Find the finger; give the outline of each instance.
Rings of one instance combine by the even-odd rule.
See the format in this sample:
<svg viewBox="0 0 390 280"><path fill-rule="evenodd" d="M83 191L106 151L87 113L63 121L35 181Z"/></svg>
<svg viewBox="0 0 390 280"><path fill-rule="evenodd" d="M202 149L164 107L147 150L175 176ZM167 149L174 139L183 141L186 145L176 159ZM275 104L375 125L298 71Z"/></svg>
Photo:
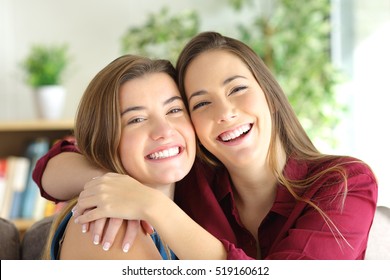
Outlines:
<svg viewBox="0 0 390 280"><path fill-rule="evenodd" d="M133 244L139 230L140 225L139 220L127 220L127 226L126 230L122 244L122 248L125 253L127 253Z"/></svg>
<svg viewBox="0 0 390 280"><path fill-rule="evenodd" d="M82 233L87 233L89 229L89 225L91 225L89 223L86 223L82 224Z"/></svg>
<svg viewBox="0 0 390 280"><path fill-rule="evenodd" d="M76 206L75 206L71 209L72 215L75 219L79 216L80 216L80 214L77 210ZM89 223L85 223L83 224L82 225L82 233L84 233L88 232L89 228Z"/></svg>
<svg viewBox="0 0 390 280"><path fill-rule="evenodd" d="M146 221L142 220L141 223L141 225L145 233L150 234L152 234L154 231L154 229L151 224Z"/></svg>
<svg viewBox="0 0 390 280"><path fill-rule="evenodd" d="M103 231L107 220L106 218L102 218L95 221L90 222L93 226L92 232L93 242L96 245L100 244L101 236L103 235Z"/></svg>
<svg viewBox="0 0 390 280"><path fill-rule="evenodd" d="M73 215L76 219L77 218L83 215L90 209L96 208L98 206L99 198L98 196L80 197L82 196L80 196L77 201L77 202L73 208L72 209Z"/></svg>
<svg viewBox="0 0 390 280"><path fill-rule="evenodd" d="M103 245L103 250L108 251L113 243L121 225L123 222L123 220L122 219L114 218L110 218L106 229L104 235L102 243Z"/></svg>

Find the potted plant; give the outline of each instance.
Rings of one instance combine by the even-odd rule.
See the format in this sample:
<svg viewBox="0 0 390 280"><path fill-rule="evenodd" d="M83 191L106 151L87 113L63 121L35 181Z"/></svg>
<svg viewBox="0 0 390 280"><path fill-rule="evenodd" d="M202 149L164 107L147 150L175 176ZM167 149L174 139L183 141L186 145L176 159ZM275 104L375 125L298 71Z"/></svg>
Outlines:
<svg viewBox="0 0 390 280"><path fill-rule="evenodd" d="M69 62L68 49L67 44L50 46L40 45L33 45L29 53L22 63L22 67L26 75L26 81L28 85L32 87L35 92L35 97L39 116L48 119L56 119L61 116L66 94L65 88L62 85L64 74Z"/></svg>

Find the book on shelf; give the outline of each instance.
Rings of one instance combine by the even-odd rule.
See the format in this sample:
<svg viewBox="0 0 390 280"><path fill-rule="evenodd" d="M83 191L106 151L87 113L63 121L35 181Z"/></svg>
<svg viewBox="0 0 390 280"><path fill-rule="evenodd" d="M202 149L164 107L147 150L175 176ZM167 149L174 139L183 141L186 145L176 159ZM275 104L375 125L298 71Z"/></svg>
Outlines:
<svg viewBox="0 0 390 280"><path fill-rule="evenodd" d="M52 143L46 138L37 138L27 144L24 156L9 156L4 158L0 158L0 217L8 219L19 219L38 220L44 217L52 215L58 212L65 203L60 203L56 204L42 197L40 193L39 188L32 178L32 174L38 160L47 153Z"/></svg>
<svg viewBox="0 0 390 280"><path fill-rule="evenodd" d="M1 208L0 216L7 219L12 219L20 217L23 200L23 195L26 184L28 177L28 171L30 167L30 160L25 157L10 156L2 160L5 165L4 187Z"/></svg>
<svg viewBox="0 0 390 280"><path fill-rule="evenodd" d="M30 166L30 160L25 157L11 157L11 160L15 161L13 173L12 172L11 187L13 188L12 197L11 207L9 215L10 219L20 218L23 204L23 197L26 186L28 179L29 172Z"/></svg>
<svg viewBox="0 0 390 280"><path fill-rule="evenodd" d="M28 178L26 186L24 193L23 202L22 212L20 217L26 219L41 219L44 215L44 208L42 205L47 201L41 197L37 184L33 181L32 176L33 171L35 167L37 161L48 152L50 145L49 139L43 138L38 138L28 144L26 151L26 157L30 159L31 163L31 167L29 170Z"/></svg>
<svg viewBox="0 0 390 280"><path fill-rule="evenodd" d="M4 199L5 194L6 182L6 178L7 160L4 158L0 158L0 217L1 215L1 211Z"/></svg>

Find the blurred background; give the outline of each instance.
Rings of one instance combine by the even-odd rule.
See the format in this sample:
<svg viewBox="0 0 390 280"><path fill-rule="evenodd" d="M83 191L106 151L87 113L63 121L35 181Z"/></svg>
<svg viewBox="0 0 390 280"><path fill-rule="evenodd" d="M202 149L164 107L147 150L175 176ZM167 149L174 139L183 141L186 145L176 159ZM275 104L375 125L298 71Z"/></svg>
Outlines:
<svg viewBox="0 0 390 280"><path fill-rule="evenodd" d="M386 121L390 120L387 98L390 93L389 75L390 55L390 0L322 0L316 1L294 0L180 0L161 0L147 1L115 0L111 1L77 0L58 1L46 0L0 0L0 122L37 119L33 98L33 90L26 81L26 74L22 64L34 46L67 46L67 66L62 82L67 92L62 119L73 119L81 96L88 83L99 70L121 54L131 53L170 59L174 63L180 49L190 38L200 31L213 30L244 41L258 53L278 79L307 131L322 152L352 155L366 161L373 169L379 180L379 205L390 206L390 177L387 173L387 160L390 156L387 145L390 141Z"/></svg>

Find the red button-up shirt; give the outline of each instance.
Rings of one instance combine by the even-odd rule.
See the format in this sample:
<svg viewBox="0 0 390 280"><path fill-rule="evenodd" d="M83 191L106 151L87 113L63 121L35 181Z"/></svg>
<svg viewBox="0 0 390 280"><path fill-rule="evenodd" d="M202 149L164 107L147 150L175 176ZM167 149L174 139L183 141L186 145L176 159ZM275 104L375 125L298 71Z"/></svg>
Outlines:
<svg viewBox="0 0 390 280"><path fill-rule="evenodd" d="M262 258L283 260L290 259L364 259L367 242L376 207L377 195L377 183L374 175L368 166L351 158L341 156L338 160L318 165L311 165L305 162L300 162L292 158L288 160L283 173L290 179L297 180L303 179L319 171L327 165L331 165L337 162L351 162L344 165L348 176L347 180L348 190L343 206L341 204L344 182L338 173L331 173L320 178L308 188L300 191L300 195L316 203L326 214L330 220L328 224L318 211L306 203L297 201L284 186L278 184L275 202L270 211L258 228L258 237ZM232 185L226 169L213 170L197 160L190 173L181 181L177 183L175 193L175 202L194 220L219 239L224 245L228 253L228 259L249 259L256 258L257 252L256 240L248 230L242 225L233 197ZM41 186L41 176L48 160L53 156L64 151L78 151L71 143L64 141L57 144L42 158L37 163L33 176L40 188L42 196L54 201L58 201L45 193ZM333 227L329 223L333 223L339 232Z"/></svg>

